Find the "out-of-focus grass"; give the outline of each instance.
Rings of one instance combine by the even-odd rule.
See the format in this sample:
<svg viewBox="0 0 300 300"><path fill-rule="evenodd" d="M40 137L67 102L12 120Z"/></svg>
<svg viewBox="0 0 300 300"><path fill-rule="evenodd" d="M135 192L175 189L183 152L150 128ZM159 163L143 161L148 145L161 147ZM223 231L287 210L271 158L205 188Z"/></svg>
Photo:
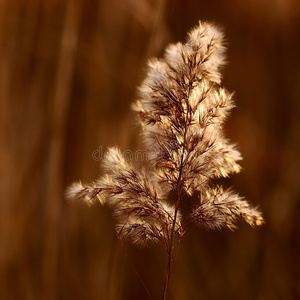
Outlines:
<svg viewBox="0 0 300 300"><path fill-rule="evenodd" d="M254 230L245 226L236 232L206 232L192 227L182 241L180 252L172 275L170 292L173 299L295 299L300 296L300 232L299 228L300 192L300 84L300 8L297 0L249 1L164 1L166 7L158 1L103 1L32 1L0 1L0 81L0 161L1 165L0 236L0 299L145 299L146 292L133 272L121 246L115 236L110 211L99 206L88 208L82 205L66 203L63 196L65 186L77 179L92 181L98 174L99 163L92 158L92 152L116 143L123 149L139 149L138 134L129 105L135 98L136 87L142 79L147 56L160 55L167 44L183 39L186 31L200 19L214 21L225 29L228 42L228 65L224 70L224 85L231 91L235 90L237 106L227 124L227 135L238 144L244 158L242 164L244 171L231 180L244 197L261 206L267 221L264 228ZM166 262L163 251L158 247L138 249L128 246L127 251L133 263L156 299L160 297Z"/></svg>

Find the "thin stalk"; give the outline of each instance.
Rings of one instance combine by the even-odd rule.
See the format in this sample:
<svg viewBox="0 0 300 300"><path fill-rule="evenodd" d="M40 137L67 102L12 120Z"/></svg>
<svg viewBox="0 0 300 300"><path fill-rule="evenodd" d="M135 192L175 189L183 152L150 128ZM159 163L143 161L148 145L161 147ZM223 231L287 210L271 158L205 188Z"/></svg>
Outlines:
<svg viewBox="0 0 300 300"><path fill-rule="evenodd" d="M192 85L190 84L186 99L187 111L185 121L184 136L183 140L184 142L180 160L179 169L179 173L177 183L177 198L171 232L170 242L168 250L168 258L167 269L165 279L163 294L163 300L167 300L167 292L170 279L171 269L173 254L173 245L175 233L175 226L176 224L179 207L181 201L182 195L182 186L181 188L183 166L184 152L184 147L186 143L186 136L189 119L190 107L188 102L192 88Z"/></svg>
<svg viewBox="0 0 300 300"><path fill-rule="evenodd" d="M118 236L119 241L120 241L124 251L126 258L127 258L132 269L140 281L144 288L149 298L149 300L153 299L152 298L151 294L146 284L142 278L139 274L130 257L121 238L121 237Z"/></svg>
<svg viewBox="0 0 300 300"><path fill-rule="evenodd" d="M178 186L177 200L172 227L170 241L170 243L168 251L168 261L164 287L163 294L163 300L166 300L167 298L167 294L168 286L170 278L171 268L173 252L173 244L175 232L175 228L177 217L179 206L181 198L181 192L179 187Z"/></svg>

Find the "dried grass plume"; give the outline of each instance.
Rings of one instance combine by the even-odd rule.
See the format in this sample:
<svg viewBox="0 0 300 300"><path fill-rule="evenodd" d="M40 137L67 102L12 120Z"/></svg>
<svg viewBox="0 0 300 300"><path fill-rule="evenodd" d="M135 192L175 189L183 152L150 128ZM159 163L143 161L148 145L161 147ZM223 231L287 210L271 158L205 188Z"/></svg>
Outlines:
<svg viewBox="0 0 300 300"><path fill-rule="evenodd" d="M132 107L138 114L142 130L142 137L148 149L150 160L144 170L138 170L124 158L118 148L109 149L102 163L104 175L88 186L77 182L68 189L67 196L72 199L81 199L89 204L97 200L112 207L118 236L123 239L129 239L138 244L147 244L151 242L161 242L169 257L164 292L164 300L166 297L175 237L182 238L189 220L209 229L219 229L226 227L232 230L236 229L238 221L245 221L252 226L262 225L264 221L260 212L232 190L224 190L221 186L212 184L218 179L240 171L238 162L242 159L240 153L230 141L224 136L223 125L230 111L234 107L233 95L221 86L221 76L220 69L224 63L224 37L215 25L199 22L198 26L189 32L186 43L173 44L167 47L163 58L151 60L148 65L148 74L139 89L139 98ZM181 216L180 209L184 195L195 196L200 200L196 207L191 207L189 215Z"/></svg>

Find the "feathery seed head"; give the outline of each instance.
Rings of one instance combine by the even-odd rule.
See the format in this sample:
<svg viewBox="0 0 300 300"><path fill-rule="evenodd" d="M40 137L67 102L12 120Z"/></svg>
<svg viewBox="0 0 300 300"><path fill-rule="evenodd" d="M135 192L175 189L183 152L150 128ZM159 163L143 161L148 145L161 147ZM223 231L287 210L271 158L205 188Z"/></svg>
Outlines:
<svg viewBox="0 0 300 300"><path fill-rule="evenodd" d="M261 226L264 222L260 212L256 208L251 208L247 201L229 189L225 191L219 186L212 189L208 189L201 197L201 202L198 206L194 208L190 216L197 223L204 226L209 229L220 229L223 227L227 227L232 230L237 229L236 223L242 219L252 226Z"/></svg>
<svg viewBox="0 0 300 300"><path fill-rule="evenodd" d="M186 43L176 43L167 47L163 58L151 60L148 65L148 74L139 89L139 98L131 108L138 113L142 129L143 138L147 147L150 160L147 169L138 170L126 160L119 149L115 147L108 149L102 164L104 175L91 185L76 183L67 190L67 197L74 199L82 199L88 203L98 198L102 204L107 203L113 210L113 214L117 222L116 228L119 238L129 238L135 243L143 245L153 242L161 242L170 255L174 236L182 237L185 231L181 224L180 203L183 190L190 195L198 194L200 198L198 206L194 207L188 218L207 228L218 229L225 227L234 230L238 221L243 220L253 226L262 225L264 221L259 211L251 207L246 200L230 190L223 190L220 186L214 187L211 179L226 177L241 170L237 162L241 160L241 155L223 134L223 124L233 106L233 94L220 86L221 82L220 68L224 63L224 54L225 50L223 34L212 24L199 22L198 26L189 32ZM179 191L177 199L168 199L171 191Z"/></svg>
<svg viewBox="0 0 300 300"><path fill-rule="evenodd" d="M72 200L82 200L88 204L89 205L93 204L97 198L99 201L101 205L105 204L105 199L102 194L102 189L93 185L83 185L80 181L74 183L69 187L67 189L65 194L67 199Z"/></svg>

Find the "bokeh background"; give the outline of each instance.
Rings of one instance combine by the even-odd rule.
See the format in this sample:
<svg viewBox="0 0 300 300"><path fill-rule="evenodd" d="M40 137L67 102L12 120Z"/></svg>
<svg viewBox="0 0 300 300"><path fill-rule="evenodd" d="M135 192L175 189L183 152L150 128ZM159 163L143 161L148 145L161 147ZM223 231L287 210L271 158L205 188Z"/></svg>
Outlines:
<svg viewBox="0 0 300 300"><path fill-rule="evenodd" d="M92 153L101 154L108 146L117 145L123 150L139 148L139 131L129 105L136 99L136 88L144 77L147 58L154 56L161 56L166 45L185 39L186 32L200 20L212 21L221 26L226 33L228 50L227 56L228 64L224 69L224 86L231 91L235 91L236 105L226 125L227 136L236 143L244 158L242 162L243 172L226 181L264 212L267 224L255 230L244 224L236 231L210 232L191 226L183 239L172 273L169 299L300 299L300 37L300 2L296 0L217 0L211 1L197 0L42 0L0 0L0 7L0 205L0 299L147 299L147 293L133 270L133 265L152 294L152 299L161 299L167 256L159 246L140 249L128 245L122 246L116 238L110 210L96 205L90 208L80 204L69 203L64 198L65 187L75 180L91 181L99 175L100 161L93 159Z"/></svg>

